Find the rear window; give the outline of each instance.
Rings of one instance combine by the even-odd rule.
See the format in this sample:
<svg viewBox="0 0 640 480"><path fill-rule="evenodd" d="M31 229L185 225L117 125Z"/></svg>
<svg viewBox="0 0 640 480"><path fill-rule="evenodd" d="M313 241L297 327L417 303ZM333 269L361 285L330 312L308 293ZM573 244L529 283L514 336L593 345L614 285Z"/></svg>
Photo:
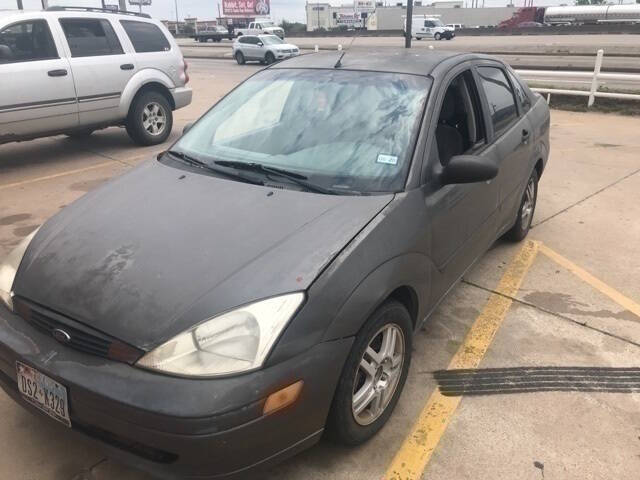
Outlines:
<svg viewBox="0 0 640 480"><path fill-rule="evenodd" d="M137 53L157 52L169 51L171 47L163 32L153 23L125 20L121 20L121 23L132 43L134 48Z"/></svg>
<svg viewBox="0 0 640 480"><path fill-rule="evenodd" d="M497 67L479 67L478 71L481 81L482 86L485 92L496 137L505 131L517 117L517 112L514 94L503 70Z"/></svg>
<svg viewBox="0 0 640 480"><path fill-rule="evenodd" d="M84 57L123 54L123 51L119 41L109 21L102 19L68 18L59 20L62 27L70 49L72 57Z"/></svg>

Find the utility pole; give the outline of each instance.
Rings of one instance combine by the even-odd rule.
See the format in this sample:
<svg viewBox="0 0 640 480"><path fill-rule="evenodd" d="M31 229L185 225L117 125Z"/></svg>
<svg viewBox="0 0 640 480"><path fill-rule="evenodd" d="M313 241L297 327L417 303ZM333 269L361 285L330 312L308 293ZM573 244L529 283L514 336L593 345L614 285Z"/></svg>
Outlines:
<svg viewBox="0 0 640 480"><path fill-rule="evenodd" d="M176 15L176 37L179 33L179 20L178 7L177 0L174 0Z"/></svg>
<svg viewBox="0 0 640 480"><path fill-rule="evenodd" d="M217 5L218 7L218 21L221 22L221 17L222 19L220 8L220 4L219 1Z"/></svg>
<svg viewBox="0 0 640 480"><path fill-rule="evenodd" d="M119 8L121 11L125 11L127 10L126 1L127 0L119 0Z"/></svg>
<svg viewBox="0 0 640 480"><path fill-rule="evenodd" d="M23 10L23 4L22 0L17 0L17 7L19 10Z"/></svg>
<svg viewBox="0 0 640 480"><path fill-rule="evenodd" d="M316 5L317 17L317 28L319 31L320 27L320 17L319 0Z"/></svg>
<svg viewBox="0 0 640 480"><path fill-rule="evenodd" d="M405 24L405 48L411 48L412 34L412 22L413 4L413 0L407 0L407 12Z"/></svg>

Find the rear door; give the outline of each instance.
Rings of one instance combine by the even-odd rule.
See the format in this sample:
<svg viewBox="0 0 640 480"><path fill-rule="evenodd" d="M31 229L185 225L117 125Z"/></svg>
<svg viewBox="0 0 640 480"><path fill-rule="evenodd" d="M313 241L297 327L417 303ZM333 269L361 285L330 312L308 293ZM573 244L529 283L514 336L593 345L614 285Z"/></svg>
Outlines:
<svg viewBox="0 0 640 480"><path fill-rule="evenodd" d="M78 110L74 85L69 63L60 42L52 33L49 22L41 18L20 21L0 28L0 141L6 141L16 137L58 131L78 126Z"/></svg>
<svg viewBox="0 0 640 480"><path fill-rule="evenodd" d="M511 227L515 219L515 215L520 203L523 189L529 176L530 160L533 150L533 146L530 140L532 129L530 122L524 113L524 106L519 106L515 91L508 77L507 70L500 64L493 62L479 64L476 71L480 90L483 95L485 107L489 117L486 121L491 125L492 135L492 141L497 147L501 161L499 173L497 179L499 190L500 213L498 226L501 233Z"/></svg>
<svg viewBox="0 0 640 480"><path fill-rule="evenodd" d="M154 69L159 70L171 78L174 83L178 84L180 72L178 68L181 62L182 56L179 50L174 51L174 48L158 25L149 21L121 19L119 23L135 52L136 63L138 70L149 69Z"/></svg>
<svg viewBox="0 0 640 480"><path fill-rule="evenodd" d="M59 23L67 43L70 55L70 62L75 82L79 105L79 116L80 124L85 125L106 123L118 119L119 115L120 98L125 87L136 70L134 55L125 51L109 20L105 18L82 17L60 17Z"/></svg>

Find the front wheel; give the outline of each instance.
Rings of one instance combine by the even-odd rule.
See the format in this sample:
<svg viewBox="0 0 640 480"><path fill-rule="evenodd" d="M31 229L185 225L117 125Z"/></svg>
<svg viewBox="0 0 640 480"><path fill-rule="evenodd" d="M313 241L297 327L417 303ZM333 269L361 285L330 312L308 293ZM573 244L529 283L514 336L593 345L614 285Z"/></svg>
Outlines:
<svg viewBox="0 0 640 480"><path fill-rule="evenodd" d="M243 65L245 62L245 58L242 52L238 51L237 53L236 51L235 58L236 60L239 65Z"/></svg>
<svg viewBox="0 0 640 480"><path fill-rule="evenodd" d="M538 175L535 168L528 180L521 202L518 212L516 221L514 225L504 236L508 239L515 242L523 240L527 235L530 229L535 210L537 200L538 180Z"/></svg>
<svg viewBox="0 0 640 480"><path fill-rule="evenodd" d="M403 305L395 301L386 301L375 311L357 335L342 372L333 400L327 424L327 432L330 437L339 442L349 445L361 444L377 433L388 420L398 400L406 380L411 358L412 324L408 311Z"/></svg>
<svg viewBox="0 0 640 480"><path fill-rule="evenodd" d="M272 52L267 52L265 56L265 62L268 66L269 65L275 62L277 60Z"/></svg>
<svg viewBox="0 0 640 480"><path fill-rule="evenodd" d="M168 137L171 132L173 119L171 107L164 95L156 91L147 91L136 97L130 109L126 124L126 128L127 132L134 142L140 145L148 146L163 143Z"/></svg>
<svg viewBox="0 0 640 480"><path fill-rule="evenodd" d="M435 33L434 38L434 39L440 41L442 37L440 33L439 32Z"/></svg>

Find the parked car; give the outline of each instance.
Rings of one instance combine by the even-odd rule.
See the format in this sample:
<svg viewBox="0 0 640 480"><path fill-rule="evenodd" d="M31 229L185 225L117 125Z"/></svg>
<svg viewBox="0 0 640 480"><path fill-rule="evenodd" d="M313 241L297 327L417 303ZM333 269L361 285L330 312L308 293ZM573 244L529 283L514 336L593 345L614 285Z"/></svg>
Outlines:
<svg viewBox="0 0 640 480"><path fill-rule="evenodd" d="M434 17L426 15L413 15L412 18L412 30L411 28L412 37L417 40L421 40L424 38L432 38L436 40L447 39L445 40L450 40L455 37L455 28L443 24L439 17ZM403 29L406 33L406 18L405 16Z"/></svg>
<svg viewBox="0 0 640 480"><path fill-rule="evenodd" d="M543 98L531 92L508 65L489 56L449 52L384 49L377 51L324 52L279 62L251 76L211 108L169 150L85 195L50 219L15 249L0 267L0 385L23 407L102 442L109 455L164 477L200 478L242 474L268 466L316 443L324 433L349 446L367 441L387 422L401 393L410 366L413 337L449 290L499 236L518 241L527 235L534 214L540 180L549 154L549 110Z"/></svg>
<svg viewBox="0 0 640 480"><path fill-rule="evenodd" d="M45 11L0 11L0 77L2 81L2 93L0 97L0 143L25 140L57 134L66 134L72 137L86 137L96 130L115 125L124 125L131 138L138 144L150 145L164 142L170 134L173 122L172 111L189 105L193 93L186 85L188 81L187 64L173 38L162 23L140 14L110 13L99 9L52 7Z"/></svg>
<svg viewBox="0 0 640 480"><path fill-rule="evenodd" d="M457 24L453 23L455 24L447 24L446 26L453 29L454 31L460 29L464 28L464 25L462 24Z"/></svg>
<svg viewBox="0 0 640 480"><path fill-rule="evenodd" d="M196 41L205 43L210 40L214 42L220 42L223 38L230 39L234 39L233 35L223 26L213 26L205 29L200 30L192 36Z"/></svg>
<svg viewBox="0 0 640 480"><path fill-rule="evenodd" d="M245 35L275 35L283 39L285 35L284 29L278 26L270 20L262 20L249 23L248 27L240 27L236 29L235 33L237 37Z"/></svg>
<svg viewBox="0 0 640 480"><path fill-rule="evenodd" d="M286 43L280 38L274 35L244 35L236 39L233 45L233 55L238 64L243 64L247 61L259 61L265 64L270 64L276 61L299 55L299 48L295 45Z"/></svg>

